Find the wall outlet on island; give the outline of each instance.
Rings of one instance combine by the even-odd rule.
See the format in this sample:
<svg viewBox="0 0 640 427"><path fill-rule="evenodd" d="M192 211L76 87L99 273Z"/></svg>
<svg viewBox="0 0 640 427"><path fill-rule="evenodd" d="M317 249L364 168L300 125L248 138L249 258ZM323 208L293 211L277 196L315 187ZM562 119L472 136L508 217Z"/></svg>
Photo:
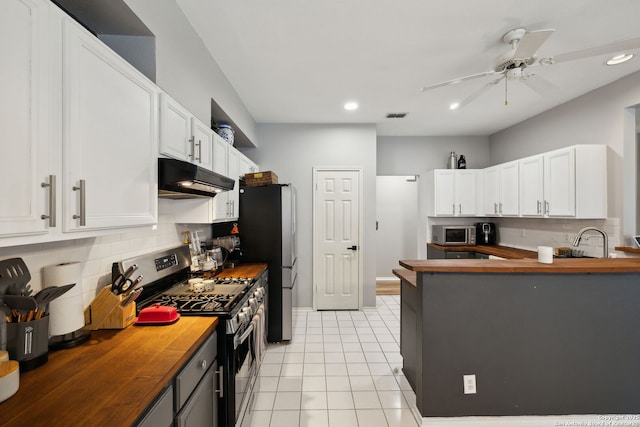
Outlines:
<svg viewBox="0 0 640 427"><path fill-rule="evenodd" d="M470 375L463 375L464 394L475 394L477 393L476 388L476 376L477 375L474 374Z"/></svg>

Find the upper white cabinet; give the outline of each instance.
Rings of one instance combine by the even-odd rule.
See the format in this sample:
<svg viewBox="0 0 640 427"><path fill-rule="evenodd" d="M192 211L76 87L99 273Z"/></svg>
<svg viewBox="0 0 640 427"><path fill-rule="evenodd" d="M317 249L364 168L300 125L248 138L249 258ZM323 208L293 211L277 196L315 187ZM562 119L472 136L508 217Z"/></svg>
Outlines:
<svg viewBox="0 0 640 427"><path fill-rule="evenodd" d="M518 186L518 162L514 161L484 169L484 181L483 214L491 216L517 216L519 212L518 209L519 191Z"/></svg>
<svg viewBox="0 0 640 427"><path fill-rule="evenodd" d="M160 153L164 155L196 164L209 170L213 169L212 161L213 139L214 131L195 117L185 108L166 93L162 93L160 99Z"/></svg>
<svg viewBox="0 0 640 427"><path fill-rule="evenodd" d="M0 17L0 51L3 55L0 70L0 147L3 154L0 158L0 179L2 183L2 202L0 206L0 236L46 233L50 224L55 225L55 213L49 210L49 187L42 187L41 183L49 184L49 176L58 173L48 165L51 140L48 125L49 64L48 31L49 6L47 1L5 0ZM54 215L50 218L41 218L44 216ZM55 193L51 201L55 201Z"/></svg>
<svg viewBox="0 0 640 427"><path fill-rule="evenodd" d="M477 170L467 169L439 169L433 171L427 175L429 180L426 187L428 192L427 199L429 203L429 216L477 216L482 186L481 174Z"/></svg>
<svg viewBox="0 0 640 427"><path fill-rule="evenodd" d="M158 149L158 92L156 86L124 60L74 21L65 17L63 24L63 156L64 176L62 193L63 199L64 231L113 228L155 224L157 216L157 162L153 161Z"/></svg>
<svg viewBox="0 0 640 427"><path fill-rule="evenodd" d="M158 97L155 85L49 1L37 0L8 0L3 6L0 23L6 37L0 37L3 60L0 82L3 96L0 101L0 144L5 154L0 161L0 176L5 184L0 212L0 246L7 246L100 235L125 227L148 226L157 223L157 166L154 160L158 149Z"/></svg>
<svg viewBox="0 0 640 427"><path fill-rule="evenodd" d="M241 177L248 173L253 173L259 171L258 165L251 160L243 154L239 152L239 168L240 168L239 172Z"/></svg>
<svg viewBox="0 0 640 427"><path fill-rule="evenodd" d="M607 212L606 145L576 145L520 160L520 208L522 216L555 217L582 218L606 218Z"/></svg>

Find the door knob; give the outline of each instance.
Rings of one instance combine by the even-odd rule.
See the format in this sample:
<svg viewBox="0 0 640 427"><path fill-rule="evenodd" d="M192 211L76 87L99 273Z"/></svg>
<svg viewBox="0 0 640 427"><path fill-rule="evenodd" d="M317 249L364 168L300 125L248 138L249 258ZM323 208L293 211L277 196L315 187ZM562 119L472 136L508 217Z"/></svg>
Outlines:
<svg viewBox="0 0 640 427"><path fill-rule="evenodd" d="M349 250L354 250L354 251L358 249L359 248L355 245L352 246L347 248Z"/></svg>

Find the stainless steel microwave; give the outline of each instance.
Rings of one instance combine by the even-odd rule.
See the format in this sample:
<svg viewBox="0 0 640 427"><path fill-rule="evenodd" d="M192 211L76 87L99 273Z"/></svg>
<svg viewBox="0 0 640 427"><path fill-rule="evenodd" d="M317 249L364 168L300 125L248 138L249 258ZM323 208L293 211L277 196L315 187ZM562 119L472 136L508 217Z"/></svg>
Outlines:
<svg viewBox="0 0 640 427"><path fill-rule="evenodd" d="M432 243L443 245L476 245L476 233L475 226L455 225L432 225Z"/></svg>

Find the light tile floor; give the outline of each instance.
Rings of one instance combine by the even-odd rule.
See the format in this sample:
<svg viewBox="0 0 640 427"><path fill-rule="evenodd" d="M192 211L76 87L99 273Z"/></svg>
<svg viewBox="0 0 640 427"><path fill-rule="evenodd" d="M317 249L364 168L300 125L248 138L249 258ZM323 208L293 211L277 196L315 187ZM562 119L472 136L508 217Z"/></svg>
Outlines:
<svg viewBox="0 0 640 427"><path fill-rule="evenodd" d="M401 371L402 358L399 352L400 328L400 297L396 295L376 297L376 308L362 311L294 311L293 339L287 344L269 344L256 384L253 410L249 422L251 427L337 426L342 427L414 427L418 425L409 407L415 404L415 395Z"/></svg>

